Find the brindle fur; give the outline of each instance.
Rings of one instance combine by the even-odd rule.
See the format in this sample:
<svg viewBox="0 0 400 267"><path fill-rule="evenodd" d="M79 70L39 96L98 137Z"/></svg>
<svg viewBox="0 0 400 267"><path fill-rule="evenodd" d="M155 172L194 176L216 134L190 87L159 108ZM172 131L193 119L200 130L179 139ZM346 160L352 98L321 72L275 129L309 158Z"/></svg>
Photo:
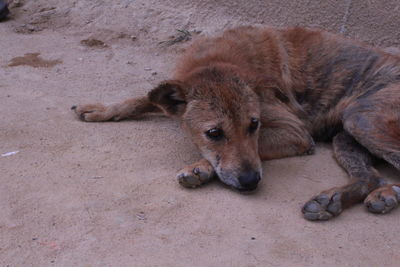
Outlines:
<svg viewBox="0 0 400 267"><path fill-rule="evenodd" d="M351 181L348 185L324 191L307 202L302 209L305 218L311 220L326 220L340 214L342 210L363 200L371 213L385 213L396 207L400 199L400 185L387 185L372 164L373 156L380 157L400 170L400 56L319 30L299 28L240 27L225 32L222 36L215 38L204 38L194 43L179 62L172 80L163 82L145 97L129 99L123 103L106 106L99 104L74 106L75 113L84 121L101 121L134 118L148 112L156 112L179 118L187 131L205 158L178 173L178 182L187 187L195 187L217 177L226 184L238 189L253 189L246 182L256 185L261 174L260 160L264 160L312 153L315 140L333 140L334 153L338 162L349 174ZM223 140L213 141L205 137L204 131L217 127L225 132ZM262 128L251 134L248 129L251 118L259 118Z"/></svg>

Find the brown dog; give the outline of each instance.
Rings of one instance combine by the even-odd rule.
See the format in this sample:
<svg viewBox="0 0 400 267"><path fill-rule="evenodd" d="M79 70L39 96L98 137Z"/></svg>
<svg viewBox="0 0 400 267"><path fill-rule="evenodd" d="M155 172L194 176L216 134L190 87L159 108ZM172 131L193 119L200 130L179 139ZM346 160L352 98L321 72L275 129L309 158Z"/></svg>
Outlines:
<svg viewBox="0 0 400 267"><path fill-rule="evenodd" d="M145 97L129 99L122 103L106 106L99 104L73 106L74 110L81 120L93 122L134 118L149 112L158 112L181 120L183 126L201 151L204 159L180 171L178 175L179 182L185 187L196 187L216 177L226 184L241 191L250 191L255 189L262 175L260 160L265 160L313 153L314 140L333 140L334 153L338 162L349 174L351 181L348 185L324 191L305 204L302 211L307 220L327 220L341 213L343 209L364 200L370 212L385 213L395 208L400 200L400 185L387 185L372 165L373 156L382 158L400 170L400 57L323 31L300 28L239 27L228 31L218 38L205 38L195 42L181 59L172 80L162 82Z"/></svg>

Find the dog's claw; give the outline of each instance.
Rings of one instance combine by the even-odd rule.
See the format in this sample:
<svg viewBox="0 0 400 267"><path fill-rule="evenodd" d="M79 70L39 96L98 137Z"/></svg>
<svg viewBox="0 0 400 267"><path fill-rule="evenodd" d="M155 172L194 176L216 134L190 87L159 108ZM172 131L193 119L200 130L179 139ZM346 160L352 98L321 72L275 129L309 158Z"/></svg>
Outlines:
<svg viewBox="0 0 400 267"><path fill-rule="evenodd" d="M310 142L310 146L309 148L305 153L305 155L313 155L315 152L315 143L312 139Z"/></svg>
<svg viewBox="0 0 400 267"><path fill-rule="evenodd" d="M396 196L399 201L400 199L400 187L395 185L391 187L393 188L392 189L396 192Z"/></svg>
<svg viewBox="0 0 400 267"><path fill-rule="evenodd" d="M193 173L197 175L201 174L200 173L200 169L196 167L196 168L193 169Z"/></svg>
<svg viewBox="0 0 400 267"><path fill-rule="evenodd" d="M79 119L83 121L85 121L85 114L87 113L82 113L80 114L79 115Z"/></svg>

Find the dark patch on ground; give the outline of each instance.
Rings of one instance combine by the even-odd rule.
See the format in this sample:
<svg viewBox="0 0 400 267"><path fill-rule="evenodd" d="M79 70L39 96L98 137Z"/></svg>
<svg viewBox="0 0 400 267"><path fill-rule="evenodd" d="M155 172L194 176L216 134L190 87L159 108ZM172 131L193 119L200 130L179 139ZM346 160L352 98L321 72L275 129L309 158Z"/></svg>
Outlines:
<svg viewBox="0 0 400 267"><path fill-rule="evenodd" d="M55 60L46 60L40 57L40 53L26 53L24 56L20 57L16 57L12 59L10 64L8 65L9 67L22 66L30 66L36 68L49 68L61 63L63 62L59 59Z"/></svg>
<svg viewBox="0 0 400 267"><path fill-rule="evenodd" d="M91 38L88 39L85 39L80 41L80 42L82 45L94 48L105 48L109 46L102 41L97 39Z"/></svg>

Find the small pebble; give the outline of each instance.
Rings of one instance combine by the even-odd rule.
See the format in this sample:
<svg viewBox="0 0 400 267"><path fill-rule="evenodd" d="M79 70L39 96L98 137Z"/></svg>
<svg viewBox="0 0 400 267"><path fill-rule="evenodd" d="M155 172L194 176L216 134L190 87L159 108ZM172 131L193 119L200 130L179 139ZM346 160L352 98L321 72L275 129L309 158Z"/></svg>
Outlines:
<svg viewBox="0 0 400 267"><path fill-rule="evenodd" d="M398 186L392 186L392 188L396 193L398 199L400 202L400 187Z"/></svg>
<svg viewBox="0 0 400 267"><path fill-rule="evenodd" d="M147 219L144 213L140 212L142 213L137 214L136 217L140 220L146 220Z"/></svg>

